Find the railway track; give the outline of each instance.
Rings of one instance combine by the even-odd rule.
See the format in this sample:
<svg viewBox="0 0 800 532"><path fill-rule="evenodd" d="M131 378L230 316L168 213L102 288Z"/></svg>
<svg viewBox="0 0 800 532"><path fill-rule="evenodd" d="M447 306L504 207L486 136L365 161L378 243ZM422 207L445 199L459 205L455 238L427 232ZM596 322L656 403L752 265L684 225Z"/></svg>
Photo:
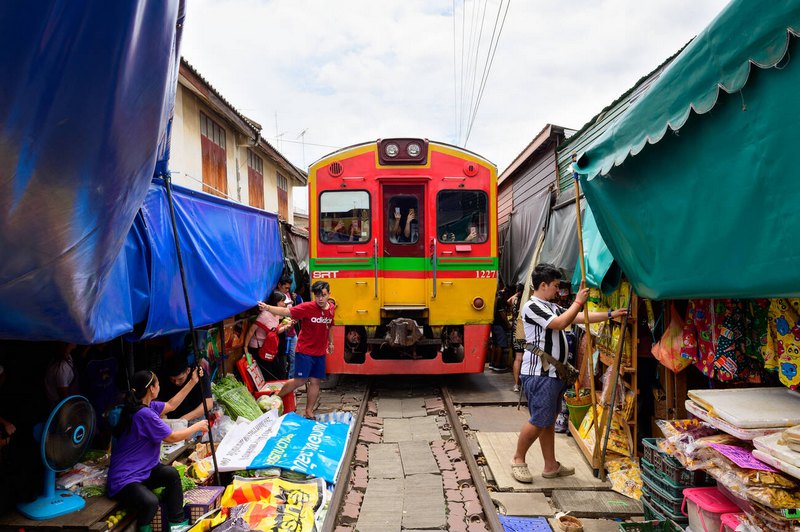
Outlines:
<svg viewBox="0 0 800 532"><path fill-rule="evenodd" d="M363 377L360 384L341 384L327 401L342 401L341 409L354 411L356 426L346 451L342 469L323 527L325 531L352 532L433 529L476 531L499 531L503 529L472 452L460 419L447 388L433 383L433 379L416 379L404 377L407 382L403 384L391 377Z"/></svg>

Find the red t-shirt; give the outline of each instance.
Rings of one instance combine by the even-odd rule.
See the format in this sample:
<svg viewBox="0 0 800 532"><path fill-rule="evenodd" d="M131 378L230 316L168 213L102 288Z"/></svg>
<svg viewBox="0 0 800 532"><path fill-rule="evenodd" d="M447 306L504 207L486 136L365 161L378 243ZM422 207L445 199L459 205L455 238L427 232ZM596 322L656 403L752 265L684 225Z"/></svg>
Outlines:
<svg viewBox="0 0 800 532"><path fill-rule="evenodd" d="M321 309L315 301L302 303L290 309L292 319L301 320L301 328L295 352L313 356L324 356L327 350L329 335L329 331L333 324L334 316L334 305L329 305L327 310Z"/></svg>

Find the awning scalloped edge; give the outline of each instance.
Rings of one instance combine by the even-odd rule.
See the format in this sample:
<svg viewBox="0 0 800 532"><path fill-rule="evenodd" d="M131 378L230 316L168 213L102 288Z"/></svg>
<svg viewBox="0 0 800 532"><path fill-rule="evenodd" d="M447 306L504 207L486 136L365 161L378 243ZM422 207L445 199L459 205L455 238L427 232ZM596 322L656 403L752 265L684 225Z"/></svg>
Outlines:
<svg viewBox="0 0 800 532"><path fill-rule="evenodd" d="M707 113L714 108L719 99L720 89L729 94L739 91L744 87L749 79L752 64L762 69L774 68L787 56L792 36L800 39L800 30L792 27L786 27L785 38L777 53L769 54L765 60L760 61L752 57L747 60L709 90L693 99L687 108L675 116L669 118L656 132L643 135L639 140L630 143L628 148L620 151L613 159L609 156L600 168L584 169L587 162L584 156L588 150L581 154L578 161L576 170L590 180L599 175L607 175L615 166L619 166L630 156L634 156L641 152L647 144L653 145L661 141L668 130L677 131L684 126L693 111L697 116ZM604 141L613 137L616 130L623 121L629 110L610 126L607 131L594 145L598 145ZM646 92L642 98L646 98Z"/></svg>

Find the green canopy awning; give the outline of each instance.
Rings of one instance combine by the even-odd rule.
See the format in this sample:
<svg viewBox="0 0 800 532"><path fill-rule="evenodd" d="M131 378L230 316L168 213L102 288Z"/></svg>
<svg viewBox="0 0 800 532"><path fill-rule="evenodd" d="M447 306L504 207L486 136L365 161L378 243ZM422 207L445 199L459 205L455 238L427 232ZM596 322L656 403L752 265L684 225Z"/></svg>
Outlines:
<svg viewBox="0 0 800 532"><path fill-rule="evenodd" d="M735 0L679 55L650 89L580 156L576 170L582 174L582 185L606 244L640 295L652 298L719 297L768 297L800 294L800 244L794 233L800 225L800 173L795 155L800 147L800 49L794 36L800 35L800 0L778 0L771 2Z"/></svg>
<svg viewBox="0 0 800 532"><path fill-rule="evenodd" d="M586 271L586 286L594 288L599 288L604 294L609 294L615 291L621 280L621 272L597 227L591 208L587 206L583 213L582 226L583 245ZM577 291L580 287L582 274L580 264L580 257L578 257L572 279L573 290Z"/></svg>

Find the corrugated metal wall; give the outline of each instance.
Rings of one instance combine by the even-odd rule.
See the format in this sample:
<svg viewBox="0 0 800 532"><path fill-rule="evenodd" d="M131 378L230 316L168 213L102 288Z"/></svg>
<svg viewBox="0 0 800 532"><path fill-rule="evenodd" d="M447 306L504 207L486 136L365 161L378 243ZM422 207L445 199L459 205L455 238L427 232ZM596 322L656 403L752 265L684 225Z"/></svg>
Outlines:
<svg viewBox="0 0 800 532"><path fill-rule="evenodd" d="M555 149L552 147L545 152L531 161L530 164L526 161L526 167L522 173L514 177L513 182L513 201L514 209L524 208L524 204L529 200L533 198L556 182L556 177L555 172L556 168Z"/></svg>
<svg viewBox="0 0 800 532"><path fill-rule="evenodd" d="M510 215L513 207L512 182L509 178L499 185L498 194L498 226L501 226L508 221Z"/></svg>

